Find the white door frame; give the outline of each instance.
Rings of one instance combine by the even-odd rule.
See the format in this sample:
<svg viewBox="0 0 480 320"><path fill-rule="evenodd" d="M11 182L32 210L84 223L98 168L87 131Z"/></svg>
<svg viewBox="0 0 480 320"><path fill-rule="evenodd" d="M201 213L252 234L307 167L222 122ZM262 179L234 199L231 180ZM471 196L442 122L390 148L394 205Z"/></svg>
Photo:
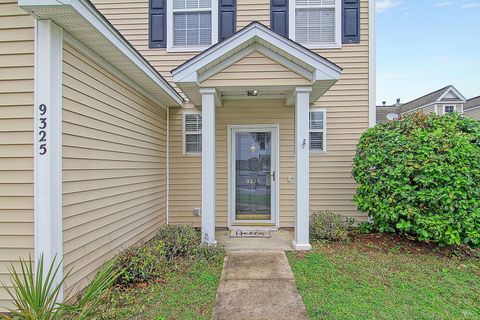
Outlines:
<svg viewBox="0 0 480 320"><path fill-rule="evenodd" d="M272 149L271 158L271 170L275 172L275 181L271 181L271 207L272 211L270 220L241 220L242 223L254 225L258 224L262 226L278 229L279 225L279 168L279 124L253 124L251 125L227 125L228 137L228 165L227 169L228 193L228 227L236 226L235 213L235 152L234 132L240 132L238 131L248 132L267 131L271 132L271 143Z"/></svg>

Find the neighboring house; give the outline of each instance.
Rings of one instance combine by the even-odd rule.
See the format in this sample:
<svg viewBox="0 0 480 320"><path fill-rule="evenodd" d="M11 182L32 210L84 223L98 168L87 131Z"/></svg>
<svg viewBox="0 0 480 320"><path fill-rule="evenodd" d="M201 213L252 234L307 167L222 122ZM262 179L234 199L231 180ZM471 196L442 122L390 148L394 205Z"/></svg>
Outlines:
<svg viewBox="0 0 480 320"><path fill-rule="evenodd" d="M356 186L351 175L352 159L361 133L375 124L374 0L275 1L265 0L213 0L196 2L177 0L86 1L82 0L27 0L11 1L0 2L0 251L0 280L8 282L7 266L31 255L36 259L43 253L48 263L56 255L63 258L63 269L74 269L65 289L83 287L101 265L124 247L150 238L159 227L167 223L201 226L203 241L215 242L215 229L249 226L295 229L295 249L309 249L309 212L326 208L349 217L365 219L365 215L357 210L353 201ZM0 289L0 309L8 306L11 298Z"/></svg>
<svg viewBox="0 0 480 320"><path fill-rule="evenodd" d="M464 116L479 120L480 120L480 96L467 100L464 106L463 112Z"/></svg>
<svg viewBox="0 0 480 320"><path fill-rule="evenodd" d="M422 112L426 114L434 113L438 115L442 115L446 113L453 112L463 113L464 104L466 103L466 99L454 86L450 85L430 93L426 95L401 105L395 105L391 107L385 107L383 106L377 107L377 123L381 123L386 122L386 115L389 113L395 113L400 116L411 113L418 112Z"/></svg>

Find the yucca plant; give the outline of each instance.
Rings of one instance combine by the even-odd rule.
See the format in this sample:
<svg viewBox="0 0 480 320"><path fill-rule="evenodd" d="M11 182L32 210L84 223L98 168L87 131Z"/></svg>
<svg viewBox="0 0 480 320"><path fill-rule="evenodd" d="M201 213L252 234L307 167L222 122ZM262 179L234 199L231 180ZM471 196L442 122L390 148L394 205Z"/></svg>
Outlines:
<svg viewBox="0 0 480 320"><path fill-rule="evenodd" d="M10 278L15 290L12 290L2 283L3 286L12 298L15 309L10 309L11 316L4 315L0 315L4 319L28 319L37 320L60 319L62 310L57 302L60 292L68 273L56 283L55 282L61 267L61 260L58 264L55 257L45 274L44 265L44 258L41 254L35 271L31 257L28 261L20 258L21 271L20 275L12 264L9 269Z"/></svg>
<svg viewBox="0 0 480 320"><path fill-rule="evenodd" d="M56 281L63 263L61 259L57 264L57 259L55 256L47 271L45 268L43 254L39 259L35 270L31 258L28 261L20 259L21 272L17 272L13 264L9 269L11 281L14 287L13 290L4 284L2 284L13 300L14 308L9 310L10 315L4 315L0 314L0 319L48 320L65 319L80 320L91 318L95 313L103 294L112 284L122 271L115 270L113 262L109 262L100 271L90 284L83 292L74 304L58 303L59 296L66 279L70 276L71 270L67 271L63 276Z"/></svg>

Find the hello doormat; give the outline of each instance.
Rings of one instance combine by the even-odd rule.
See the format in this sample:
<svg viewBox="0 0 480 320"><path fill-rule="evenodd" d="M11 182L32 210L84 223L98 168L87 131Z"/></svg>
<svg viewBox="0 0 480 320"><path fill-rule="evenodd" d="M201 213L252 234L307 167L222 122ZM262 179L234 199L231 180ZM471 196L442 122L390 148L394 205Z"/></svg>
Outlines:
<svg viewBox="0 0 480 320"><path fill-rule="evenodd" d="M230 232L230 237L233 238L270 238L271 236L270 232L269 230L247 229L232 229Z"/></svg>

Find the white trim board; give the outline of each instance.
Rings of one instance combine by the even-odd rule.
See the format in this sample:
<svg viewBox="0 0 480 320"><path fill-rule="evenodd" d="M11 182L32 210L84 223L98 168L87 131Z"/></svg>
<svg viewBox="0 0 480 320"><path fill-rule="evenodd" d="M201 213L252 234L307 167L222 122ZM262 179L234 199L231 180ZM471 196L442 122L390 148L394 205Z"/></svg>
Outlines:
<svg viewBox="0 0 480 320"><path fill-rule="evenodd" d="M250 25L239 31L229 38L206 50L183 64L172 71L175 82L198 82L198 78L197 71L203 67L230 52L239 48L243 44L247 43L252 40L256 41L260 39L278 48L287 53L293 58L297 59L317 70L314 74L316 80L338 80L342 69L328 60L320 56L289 39L277 34L259 23L253 21Z"/></svg>
<svg viewBox="0 0 480 320"><path fill-rule="evenodd" d="M376 116L376 79L377 81L376 72L376 20L375 1L371 0L369 2L369 127L375 126L377 121Z"/></svg>
<svg viewBox="0 0 480 320"><path fill-rule="evenodd" d="M34 223L35 263L37 264L41 255L43 255L45 265L49 266L56 256L56 263L60 263L63 257L62 200L62 75L63 53L63 30L50 20L36 20L35 48L34 103L35 104L34 121ZM62 263L54 284L58 283L63 276L63 263ZM59 299L63 300L63 290L60 290Z"/></svg>

